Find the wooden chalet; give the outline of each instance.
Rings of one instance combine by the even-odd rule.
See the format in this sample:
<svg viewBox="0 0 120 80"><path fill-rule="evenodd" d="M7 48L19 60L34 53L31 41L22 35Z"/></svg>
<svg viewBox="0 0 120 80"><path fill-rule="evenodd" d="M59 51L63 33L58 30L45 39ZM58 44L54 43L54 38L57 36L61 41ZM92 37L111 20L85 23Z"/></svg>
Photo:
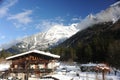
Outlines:
<svg viewBox="0 0 120 80"><path fill-rule="evenodd" d="M11 62L10 69L6 72L9 73L9 76L16 77L22 80L29 80L29 77L37 77L37 78L50 73L53 72L53 71L56 67L55 62L56 64L56 62L60 57L61 56L57 55L46 52L35 50L31 50L33 51L30 51L23 53L12 56L6 58L6 60L11 60L12 64Z"/></svg>

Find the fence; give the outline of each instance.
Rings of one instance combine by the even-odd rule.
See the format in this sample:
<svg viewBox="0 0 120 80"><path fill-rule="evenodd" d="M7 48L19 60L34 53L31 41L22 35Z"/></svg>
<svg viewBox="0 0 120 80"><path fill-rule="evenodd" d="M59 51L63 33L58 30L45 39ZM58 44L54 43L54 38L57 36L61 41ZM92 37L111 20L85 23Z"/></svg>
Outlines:
<svg viewBox="0 0 120 80"><path fill-rule="evenodd" d="M79 80L104 80L102 78L102 74L100 73L98 74L94 73L90 73L84 72L86 73L81 72L83 73L79 73ZM120 80L120 77L119 77L112 75L105 75L105 80Z"/></svg>

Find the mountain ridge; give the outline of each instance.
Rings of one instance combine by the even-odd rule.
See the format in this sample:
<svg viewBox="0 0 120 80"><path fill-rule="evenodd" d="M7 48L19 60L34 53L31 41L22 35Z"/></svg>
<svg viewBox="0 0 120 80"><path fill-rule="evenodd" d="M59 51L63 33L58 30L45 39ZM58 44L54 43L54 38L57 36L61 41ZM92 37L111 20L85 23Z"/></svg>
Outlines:
<svg viewBox="0 0 120 80"><path fill-rule="evenodd" d="M120 1L119 1L115 3L105 10L102 11L94 15L91 14L89 15L84 19L80 22L75 24L73 24L69 26L64 26L63 28L63 25L57 25L56 27L56 25L52 27L54 29L49 29L47 34L47 31L42 33L35 34L29 37L27 37L21 40L17 43L8 49L8 51L15 51L13 50L17 51L14 49L17 49L18 53L20 49L20 52L25 51L32 49L39 49L43 50L47 48L50 48L59 44L67 39L79 31L81 31L91 26L96 24L108 22L112 22L115 23L120 17ZM58 29L58 31L54 31L56 30ZM59 28L60 27L62 28Z"/></svg>
<svg viewBox="0 0 120 80"><path fill-rule="evenodd" d="M11 52L12 48L14 52L14 49L17 49L17 52L21 52L33 49L39 49L44 50L53 46L57 45L65 40L77 32L78 30L75 28L77 24L73 23L75 24L73 24L69 26L64 27L61 25L56 25L51 28L47 31L42 33L35 34L29 37L27 37L23 39L18 43L7 50Z"/></svg>

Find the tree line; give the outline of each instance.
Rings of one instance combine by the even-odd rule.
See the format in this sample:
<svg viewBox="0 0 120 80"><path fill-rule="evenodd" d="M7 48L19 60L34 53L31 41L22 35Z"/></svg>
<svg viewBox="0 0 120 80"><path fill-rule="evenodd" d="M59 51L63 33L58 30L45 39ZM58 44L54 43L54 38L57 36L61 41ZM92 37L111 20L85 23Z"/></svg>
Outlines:
<svg viewBox="0 0 120 80"><path fill-rule="evenodd" d="M50 50L53 53L57 54L61 56L61 61L76 61L80 63L86 63L90 62L99 63L106 63L110 65L111 66L118 68L120 68L120 19L117 23L111 26L112 25L108 23L107 27L106 24L94 25L91 29L93 30L94 29L92 37L88 38L88 36L87 36L83 38L78 38L80 39L76 41L78 42L75 42L71 45L70 46L66 45L58 46ZM77 39L79 35L80 36L81 33L79 34L77 34ZM83 34L87 35L86 34L84 34L88 32L83 31L86 32ZM70 38L72 39L71 41L75 38ZM70 42L70 41L71 40L67 41ZM66 44L65 42L64 44ZM69 42L68 44L70 44Z"/></svg>

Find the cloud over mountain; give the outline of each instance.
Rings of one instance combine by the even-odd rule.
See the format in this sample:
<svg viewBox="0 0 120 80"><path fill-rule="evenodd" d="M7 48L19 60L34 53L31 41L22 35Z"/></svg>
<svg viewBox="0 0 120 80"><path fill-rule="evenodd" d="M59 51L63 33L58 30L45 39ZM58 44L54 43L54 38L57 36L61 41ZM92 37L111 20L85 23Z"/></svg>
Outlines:
<svg viewBox="0 0 120 80"><path fill-rule="evenodd" d="M120 1L112 5L108 8L106 10L102 10L102 11L94 15L92 14L89 15L78 24L78 28L81 30L86 28L94 24L105 22L113 21L113 22L117 21L120 17Z"/></svg>

